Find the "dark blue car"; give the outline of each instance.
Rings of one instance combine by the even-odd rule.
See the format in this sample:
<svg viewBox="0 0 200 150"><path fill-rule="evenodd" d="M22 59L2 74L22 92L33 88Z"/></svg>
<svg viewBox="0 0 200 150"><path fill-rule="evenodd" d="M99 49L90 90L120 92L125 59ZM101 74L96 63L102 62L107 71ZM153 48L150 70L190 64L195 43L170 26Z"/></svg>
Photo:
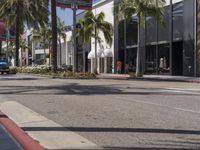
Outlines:
<svg viewBox="0 0 200 150"><path fill-rule="evenodd" d="M0 70L1 74L7 73L8 75L9 71L9 64L7 59L5 58L0 58Z"/></svg>

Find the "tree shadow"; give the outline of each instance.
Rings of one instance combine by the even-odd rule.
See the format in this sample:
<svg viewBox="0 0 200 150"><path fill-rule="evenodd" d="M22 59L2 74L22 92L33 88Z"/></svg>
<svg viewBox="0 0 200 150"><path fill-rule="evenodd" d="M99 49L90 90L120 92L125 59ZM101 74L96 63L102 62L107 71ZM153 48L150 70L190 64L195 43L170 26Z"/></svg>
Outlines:
<svg viewBox="0 0 200 150"><path fill-rule="evenodd" d="M183 134L196 135L200 135L200 131L196 130L185 130L171 129L167 129L149 128L111 128L93 127L23 127L22 129L26 131L65 131L82 132L110 132L108 133L115 132L120 132L125 133L123 132L132 133L150 133L167 134Z"/></svg>
<svg viewBox="0 0 200 150"><path fill-rule="evenodd" d="M181 95L179 96L188 95L186 96L195 95L199 95L200 93L185 93L179 92L181 93L171 91L169 90L166 92L164 88L143 88L123 87L119 87L111 85L81 85L77 83L68 83L67 85L49 86L0 86L0 94L6 94L25 95L35 95L33 94L41 95L81 95L85 96L90 95ZM129 88L130 89L132 90L130 92Z"/></svg>
<svg viewBox="0 0 200 150"><path fill-rule="evenodd" d="M200 131L196 130L186 130L168 129L148 128L111 128L93 127L23 127L22 129L25 131L31 131L35 132L44 131L48 132L55 131L71 131L81 133L79 132L96 133L110 133L108 134L115 133L133 133L150 134L148 133L155 134L167 134L186 135L200 135ZM151 141L150 144L143 144L140 146L136 147L132 147L104 146L105 150L195 150L200 149L200 142L190 139L182 141L165 140L163 139L164 140L159 140Z"/></svg>

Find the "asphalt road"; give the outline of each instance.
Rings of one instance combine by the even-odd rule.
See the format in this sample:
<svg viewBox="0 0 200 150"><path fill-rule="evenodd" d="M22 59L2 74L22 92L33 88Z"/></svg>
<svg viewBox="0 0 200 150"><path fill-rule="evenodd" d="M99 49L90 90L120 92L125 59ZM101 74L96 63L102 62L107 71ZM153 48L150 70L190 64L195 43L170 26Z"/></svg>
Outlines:
<svg viewBox="0 0 200 150"><path fill-rule="evenodd" d="M0 102L9 101L17 101L35 111L90 140L98 145L102 146L106 149L121 150L180 150L184 149L189 150L200 150L200 84L191 83L169 82L133 81L117 80L72 80L52 79L40 77L24 75L0 75ZM48 130L54 130L53 128Z"/></svg>

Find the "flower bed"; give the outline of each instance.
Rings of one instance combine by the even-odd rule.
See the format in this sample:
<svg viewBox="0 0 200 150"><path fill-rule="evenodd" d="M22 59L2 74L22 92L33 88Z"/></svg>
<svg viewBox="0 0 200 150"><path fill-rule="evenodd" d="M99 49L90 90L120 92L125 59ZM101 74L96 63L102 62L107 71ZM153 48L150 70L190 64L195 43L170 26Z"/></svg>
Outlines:
<svg viewBox="0 0 200 150"><path fill-rule="evenodd" d="M93 73L85 73L75 72L77 73L71 72L59 71L56 73L52 73L51 71L51 67L47 66L36 66L32 67L18 67L12 68L9 70L13 73L21 73L34 74L43 75L47 75L57 78L75 79L96 79L96 75Z"/></svg>

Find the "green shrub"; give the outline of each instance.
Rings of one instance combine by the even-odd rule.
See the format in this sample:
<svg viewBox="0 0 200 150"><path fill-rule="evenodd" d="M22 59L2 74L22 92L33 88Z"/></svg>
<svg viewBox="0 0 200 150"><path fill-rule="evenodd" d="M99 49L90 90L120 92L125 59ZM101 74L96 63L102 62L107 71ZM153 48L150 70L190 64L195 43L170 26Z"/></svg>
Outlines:
<svg viewBox="0 0 200 150"><path fill-rule="evenodd" d="M9 69L9 73L12 74L16 74L18 72L18 68L16 67L12 67Z"/></svg>
<svg viewBox="0 0 200 150"><path fill-rule="evenodd" d="M36 66L32 67L21 67L15 68L15 71L19 73L37 74L44 75L49 75L55 77L63 78L76 79L96 79L96 75L93 73L80 73L66 72L58 71L57 73L53 73L51 72L51 68L48 66Z"/></svg>

